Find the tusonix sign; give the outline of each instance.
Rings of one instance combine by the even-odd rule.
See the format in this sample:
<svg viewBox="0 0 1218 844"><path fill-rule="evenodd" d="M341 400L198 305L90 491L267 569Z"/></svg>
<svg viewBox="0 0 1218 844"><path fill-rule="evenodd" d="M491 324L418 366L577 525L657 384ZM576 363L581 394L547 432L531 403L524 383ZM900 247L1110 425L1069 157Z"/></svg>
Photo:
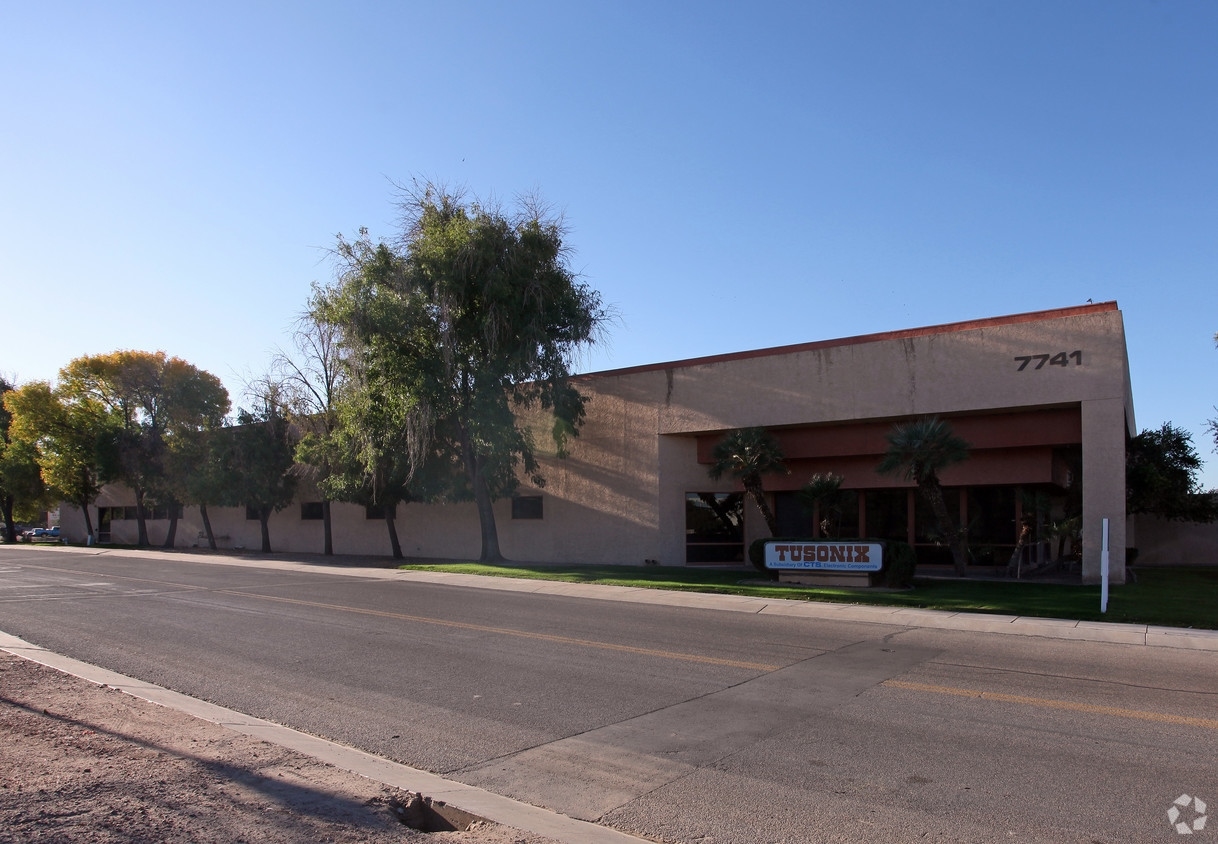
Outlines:
<svg viewBox="0 0 1218 844"><path fill-rule="evenodd" d="M765 565L768 569L833 571L838 572L872 572L882 570L882 543L827 541L808 541L802 542L774 541L765 543Z"/></svg>

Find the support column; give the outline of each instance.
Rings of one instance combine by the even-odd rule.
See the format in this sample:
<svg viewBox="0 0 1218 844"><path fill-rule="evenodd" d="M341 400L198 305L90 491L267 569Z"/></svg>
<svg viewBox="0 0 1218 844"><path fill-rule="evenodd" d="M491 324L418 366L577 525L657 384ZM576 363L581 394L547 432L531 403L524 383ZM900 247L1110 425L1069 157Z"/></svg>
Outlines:
<svg viewBox="0 0 1218 844"><path fill-rule="evenodd" d="M686 565L686 526L685 493L698 491L709 488L705 470L697 461L696 439L689 437L658 435L658 468L655 478L655 505L658 516L653 541L655 549L654 557L664 565Z"/></svg>
<svg viewBox="0 0 1218 844"><path fill-rule="evenodd" d="M1083 545L1082 578L1084 583L1099 583L1102 546L1102 520L1108 517L1110 524L1110 581L1115 584L1125 583L1125 559L1126 537L1125 447L1126 431L1123 400L1118 398L1081 402L1082 437Z"/></svg>

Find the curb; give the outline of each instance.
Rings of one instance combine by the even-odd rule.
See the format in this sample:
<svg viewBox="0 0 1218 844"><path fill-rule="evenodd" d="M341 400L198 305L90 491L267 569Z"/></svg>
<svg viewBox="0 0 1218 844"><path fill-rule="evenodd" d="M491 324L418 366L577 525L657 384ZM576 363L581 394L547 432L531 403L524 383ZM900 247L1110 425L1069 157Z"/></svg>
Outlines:
<svg viewBox="0 0 1218 844"><path fill-rule="evenodd" d="M420 793L502 825L545 836L565 844L637 844L650 841L611 828L572 818L407 766L343 745L228 709L53 652L0 631L0 649L21 658L36 662L96 684L113 688L136 697L219 725L245 735L301 753L344 770L399 789Z"/></svg>

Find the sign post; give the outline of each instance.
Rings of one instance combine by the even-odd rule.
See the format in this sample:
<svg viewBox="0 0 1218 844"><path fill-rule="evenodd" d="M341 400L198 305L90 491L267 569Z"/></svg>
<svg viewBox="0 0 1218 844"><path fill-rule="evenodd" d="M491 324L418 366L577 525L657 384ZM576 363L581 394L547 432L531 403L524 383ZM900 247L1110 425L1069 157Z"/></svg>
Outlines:
<svg viewBox="0 0 1218 844"><path fill-rule="evenodd" d="M1110 570L1109 553L1109 519L1105 517L1102 521L1101 575L1101 613L1106 614L1109 592L1109 574Z"/></svg>

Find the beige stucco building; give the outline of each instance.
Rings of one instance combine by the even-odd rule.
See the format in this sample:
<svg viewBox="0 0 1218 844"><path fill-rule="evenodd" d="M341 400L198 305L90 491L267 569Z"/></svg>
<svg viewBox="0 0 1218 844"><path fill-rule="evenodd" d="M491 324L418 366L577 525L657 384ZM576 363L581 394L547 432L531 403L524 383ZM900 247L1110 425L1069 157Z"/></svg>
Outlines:
<svg viewBox="0 0 1218 844"><path fill-rule="evenodd" d="M495 504L503 554L515 560L674 565L738 563L749 541L766 533L765 525L731 480L709 480L710 449L727 430L762 425L780 439L791 473L765 479L784 535L815 536L825 514L804 509L796 492L815 472L841 475L845 503L826 526L837 536L911 540L925 565L948 562L912 485L875 472L891 425L930 414L944 418L971 446L969 459L941 474L950 505L968 526L974 565L1006 568L1023 520L1036 521L1040 534L1028 557L1062 555L1075 543L1049 534L1051 526L1081 515L1081 577L1086 583L1100 579L1102 521L1109 519L1112 581L1123 582L1127 532L1125 512L1125 445L1135 430L1123 321L1116 304L1111 302L593 373L575 379L588 400L586 424L566 459L543 455L544 489L521 488L516 499ZM480 549L474 505L413 505L399 506L395 521L406 555L473 559ZM337 554L388 554L386 527L355 505L334 504L334 544ZM270 535L277 551L319 552L323 527L304 501L273 516ZM211 508L212 525L226 547L259 547L259 525L241 510ZM108 490L96 503L113 542L134 540L128 497L118 488ZM187 507L178 535L179 545L201 545L198 513ZM69 538L83 539L82 515L65 504L60 519ZM539 420L536 443L548 443L548 433Z"/></svg>

